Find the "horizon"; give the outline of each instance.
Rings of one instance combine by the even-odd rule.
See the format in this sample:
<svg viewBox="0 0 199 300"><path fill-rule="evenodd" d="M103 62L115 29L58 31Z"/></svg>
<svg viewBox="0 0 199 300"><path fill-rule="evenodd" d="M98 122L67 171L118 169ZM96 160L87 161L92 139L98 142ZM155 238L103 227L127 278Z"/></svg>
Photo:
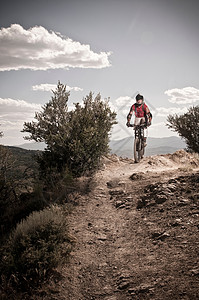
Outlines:
<svg viewBox="0 0 199 300"><path fill-rule="evenodd" d="M147 139L163 139L172 138L176 138L182 140L183 140L183 138L179 136L173 135L172 136L158 137L156 137L148 136ZM133 134L132 136L128 136L117 140L115 138L114 141L117 141L130 138L134 138ZM112 140L113 142L113 139Z"/></svg>
<svg viewBox="0 0 199 300"><path fill-rule="evenodd" d="M22 144L14 145L3 145L6 146L17 147L24 146L29 144L33 145L31 144L44 144L44 142L28 141ZM176 136L172 135L174 136L160 137L147 137L147 139L162 139L175 138L180 140L184 142L182 137L178 136ZM132 136L128 136L124 138L119 139L115 140L117 139L110 139L109 142L115 142L131 138L134 138L133 134Z"/></svg>
<svg viewBox="0 0 199 300"><path fill-rule="evenodd" d="M157 138L149 137L147 144L145 155L146 156L148 156L170 154L174 153L179 150L185 150L186 148L186 144L184 140L182 138L174 136L168 136L170 137ZM128 137L123 139L117 140L110 140L109 143L109 154L115 154L118 156L133 158L133 154L132 150L133 146L133 137ZM5 147L11 147L17 148L28 151L44 151L46 145L42 142L29 142L24 144L16 145L6 145Z"/></svg>

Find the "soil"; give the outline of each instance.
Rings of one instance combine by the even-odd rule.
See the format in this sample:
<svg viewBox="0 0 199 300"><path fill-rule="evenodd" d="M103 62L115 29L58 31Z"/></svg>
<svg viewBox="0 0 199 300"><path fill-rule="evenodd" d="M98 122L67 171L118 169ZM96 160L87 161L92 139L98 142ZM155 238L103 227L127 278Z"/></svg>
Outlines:
<svg viewBox="0 0 199 300"><path fill-rule="evenodd" d="M147 157L136 165L133 160L119 158L113 155L105 158L103 167L94 177L90 184L90 191L87 195L78 197L76 205L69 217L70 232L76 239L76 244L67 265L62 269L62 277L51 290L51 294L42 299L79 300L102 299L106 300L151 299L159 300L170 299L199 299L199 258L198 254L199 246L198 234L199 226L199 157L192 155L180 150L173 154Z"/></svg>

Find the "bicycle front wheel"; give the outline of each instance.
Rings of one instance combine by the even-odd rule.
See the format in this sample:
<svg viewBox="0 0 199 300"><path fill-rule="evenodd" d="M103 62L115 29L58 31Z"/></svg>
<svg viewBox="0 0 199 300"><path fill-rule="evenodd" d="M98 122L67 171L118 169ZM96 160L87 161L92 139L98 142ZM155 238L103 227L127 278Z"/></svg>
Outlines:
<svg viewBox="0 0 199 300"><path fill-rule="evenodd" d="M144 157L145 149L144 144L143 146L143 142L141 145L141 149L140 153L141 159Z"/></svg>
<svg viewBox="0 0 199 300"><path fill-rule="evenodd" d="M143 153L142 149L141 148L141 140L139 138L135 138L134 141L134 159L135 163L138 163L142 157Z"/></svg>

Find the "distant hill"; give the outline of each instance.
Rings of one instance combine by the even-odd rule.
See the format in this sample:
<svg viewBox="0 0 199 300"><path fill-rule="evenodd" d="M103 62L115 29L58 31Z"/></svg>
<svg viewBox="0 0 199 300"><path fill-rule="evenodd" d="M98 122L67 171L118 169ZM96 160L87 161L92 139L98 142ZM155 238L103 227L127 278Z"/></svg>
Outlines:
<svg viewBox="0 0 199 300"><path fill-rule="evenodd" d="M9 151L11 155L9 163L12 167L13 168L8 168L7 173L8 177L27 180L30 178L32 179L33 175L38 174L38 166L36 160L37 155L41 152L39 151L22 149L22 148L14 146L5 146Z"/></svg>
<svg viewBox="0 0 199 300"><path fill-rule="evenodd" d="M40 143L38 142L39 143L35 142L29 142L31 143L26 143L16 146L17 147L28 150L42 150L40 151L44 150L45 146L45 143L41 142Z"/></svg>
<svg viewBox="0 0 199 300"><path fill-rule="evenodd" d="M184 141L180 138L179 137L171 136L172 137L160 138L153 138L151 137L147 138L147 142L146 153L147 156L162 154L173 153L178 150L183 149L187 146L186 145ZM133 158L133 145L134 141L133 137L129 137L119 140L114 140L110 141L110 145L111 153L123 157Z"/></svg>

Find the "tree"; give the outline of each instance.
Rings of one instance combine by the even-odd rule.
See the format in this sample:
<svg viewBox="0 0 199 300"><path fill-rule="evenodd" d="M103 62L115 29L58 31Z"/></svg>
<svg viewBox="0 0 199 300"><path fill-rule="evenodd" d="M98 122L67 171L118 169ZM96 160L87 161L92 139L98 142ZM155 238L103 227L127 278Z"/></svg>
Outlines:
<svg viewBox="0 0 199 300"><path fill-rule="evenodd" d="M172 129L177 132L182 137L183 137L187 145L187 149L188 151L199 152L199 106L194 106L196 107L189 107L188 112L182 115L178 116L177 114L173 115L169 115L167 119L168 123L167 124L168 128Z"/></svg>
<svg viewBox="0 0 199 300"><path fill-rule="evenodd" d="M36 121L25 123L22 132L27 132L31 135L25 139L34 140L37 142L45 142L47 146L40 159L40 168L44 171L51 171L56 169L59 172L67 168L74 176L80 176L85 173L94 169L98 166L101 156L107 153L108 151L109 132L113 124L115 124L116 113L112 112L107 101L102 101L99 93L94 99L91 92L83 101L83 107L78 103L73 111L68 111L68 102L69 94L66 90L66 86L58 82L57 89L52 93L54 94L52 98L42 109L43 111L35 114Z"/></svg>
<svg viewBox="0 0 199 300"><path fill-rule="evenodd" d="M61 171L66 162L65 152L64 146L65 142L68 138L69 128L68 100L70 93L66 91L66 86L59 82L55 91L54 90L50 101L42 107L42 111L38 113L35 113L35 119L38 121L25 122L22 132L26 132L31 135L23 137L28 140L33 140L37 142L44 142L46 145L46 149L38 159L42 176L46 176L54 171Z"/></svg>
<svg viewBox="0 0 199 300"><path fill-rule="evenodd" d="M108 141L109 143L109 133L113 124L115 124L116 113L112 112L109 106L108 101L101 101L101 96L99 93L94 99L91 91L90 94L83 99L84 103L82 107L77 103L75 110L70 113L70 120L71 124L70 131L68 143L70 156L69 157L68 165L70 169L74 170L76 175L84 174L87 171L95 170L98 166L100 161L101 156L107 154L109 150Z"/></svg>
<svg viewBox="0 0 199 300"><path fill-rule="evenodd" d="M59 82L58 83L56 91L52 91L54 95L49 102L42 107L43 112L35 113L35 118L37 122L32 121L32 122L24 122L24 128L22 132L30 133L30 136L23 137L28 140L33 140L37 142L43 142L47 145L47 149L52 151L56 151L59 146L62 146L68 134L68 124L69 118L67 102L70 94L66 90L66 86L65 86Z"/></svg>

